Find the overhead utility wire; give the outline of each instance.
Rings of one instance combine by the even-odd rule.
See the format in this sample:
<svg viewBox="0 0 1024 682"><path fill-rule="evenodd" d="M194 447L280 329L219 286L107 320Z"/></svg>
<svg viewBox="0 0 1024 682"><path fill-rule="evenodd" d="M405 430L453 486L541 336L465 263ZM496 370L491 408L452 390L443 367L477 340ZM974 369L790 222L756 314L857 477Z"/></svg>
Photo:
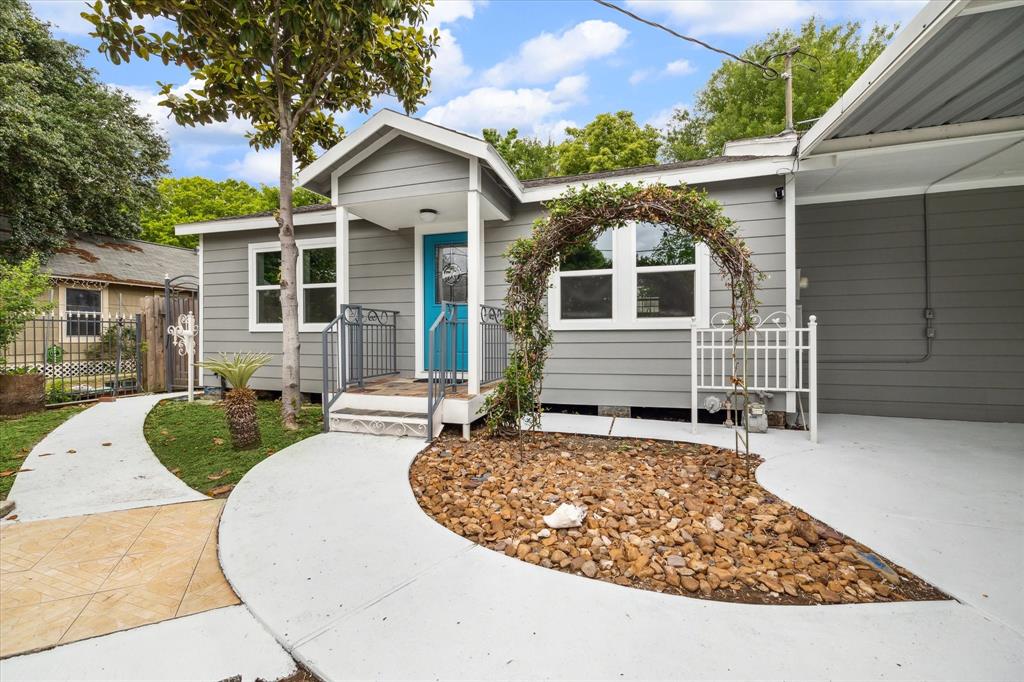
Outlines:
<svg viewBox="0 0 1024 682"><path fill-rule="evenodd" d="M681 34L662 24L647 19L619 6L605 0L594 0L594 2L628 16L635 20L650 26L664 31L678 38L694 43L714 52L721 54L760 70L766 78L776 79L781 76L780 72L769 66L742 57L711 45L698 39Z"/></svg>

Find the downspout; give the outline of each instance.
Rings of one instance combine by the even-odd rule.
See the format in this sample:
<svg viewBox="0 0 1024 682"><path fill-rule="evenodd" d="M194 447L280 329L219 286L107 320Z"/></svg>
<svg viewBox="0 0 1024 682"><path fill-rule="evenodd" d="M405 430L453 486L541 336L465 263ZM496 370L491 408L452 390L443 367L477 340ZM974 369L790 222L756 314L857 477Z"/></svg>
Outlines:
<svg viewBox="0 0 1024 682"><path fill-rule="evenodd" d="M853 360L819 360L819 364L914 364L926 362L931 358L933 351L933 343L936 335L934 324L935 313L932 304L932 292L930 270L928 210L928 193L933 187L949 178L1004 152L1023 142L1024 140L1016 140L1010 144L962 166L931 182L922 192L922 221L924 281L925 293L925 306L923 313L925 320L925 352L920 356L908 358L857 359Z"/></svg>

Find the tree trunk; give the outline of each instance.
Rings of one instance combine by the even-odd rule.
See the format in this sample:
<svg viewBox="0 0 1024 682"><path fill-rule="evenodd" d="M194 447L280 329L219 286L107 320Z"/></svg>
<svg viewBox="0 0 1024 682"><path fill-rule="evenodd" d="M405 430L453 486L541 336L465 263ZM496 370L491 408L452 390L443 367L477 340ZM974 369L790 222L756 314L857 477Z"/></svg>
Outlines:
<svg viewBox="0 0 1024 682"><path fill-rule="evenodd" d="M282 125L280 149L280 185L278 218L281 253L281 280L280 295L283 327L282 346L282 422L285 429L298 429L297 413L301 403L301 394L299 369L300 343L298 331L297 263L298 251L295 240L293 216L293 159L292 130Z"/></svg>

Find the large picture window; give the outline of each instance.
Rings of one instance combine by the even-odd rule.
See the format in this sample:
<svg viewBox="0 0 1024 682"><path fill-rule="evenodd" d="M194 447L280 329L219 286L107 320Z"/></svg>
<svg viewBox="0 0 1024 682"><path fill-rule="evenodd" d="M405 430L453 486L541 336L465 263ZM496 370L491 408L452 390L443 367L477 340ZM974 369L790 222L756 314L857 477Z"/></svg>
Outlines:
<svg viewBox="0 0 1024 682"><path fill-rule="evenodd" d="M595 243L582 247L563 259L549 298L549 322L552 329L634 329L687 328L703 317L706 306L707 255L704 248L694 243L688 235L665 226L642 223L632 223L624 227L603 233Z"/></svg>
<svg viewBox="0 0 1024 682"><path fill-rule="evenodd" d="M333 239L298 240L299 256L297 266L299 318L300 331L319 331L337 315L337 274L336 251ZM250 331L282 331L282 316L280 300L281 265L281 252L277 242L250 245Z"/></svg>

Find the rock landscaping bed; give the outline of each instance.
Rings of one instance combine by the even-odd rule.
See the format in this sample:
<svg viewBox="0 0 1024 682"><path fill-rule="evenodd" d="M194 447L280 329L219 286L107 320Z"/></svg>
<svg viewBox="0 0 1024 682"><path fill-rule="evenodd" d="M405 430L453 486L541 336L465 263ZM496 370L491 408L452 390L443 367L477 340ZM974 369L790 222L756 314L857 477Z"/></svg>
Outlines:
<svg viewBox="0 0 1024 682"><path fill-rule="evenodd" d="M735 452L709 446L631 439L535 433L516 438L476 438L467 444L451 434L440 437L417 458L410 470L411 484L420 506L439 523L477 543L529 563L636 588L727 601L773 604L828 604L943 599L947 596L913 574L874 555L869 548L829 527L759 486ZM548 529L543 518L564 503L586 507L586 515L580 528Z"/></svg>

